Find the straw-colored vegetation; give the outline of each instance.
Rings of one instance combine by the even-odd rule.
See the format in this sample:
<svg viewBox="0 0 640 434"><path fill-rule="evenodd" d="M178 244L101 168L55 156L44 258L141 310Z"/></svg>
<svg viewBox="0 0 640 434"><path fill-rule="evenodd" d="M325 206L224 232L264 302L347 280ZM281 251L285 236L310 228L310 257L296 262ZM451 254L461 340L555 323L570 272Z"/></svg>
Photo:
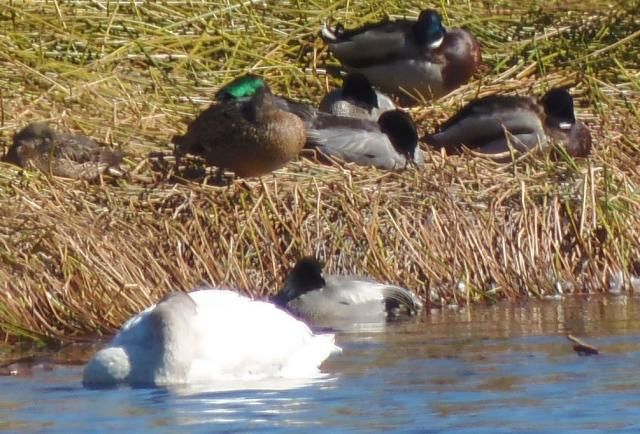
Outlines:
<svg viewBox="0 0 640 434"><path fill-rule="evenodd" d="M313 252L327 262L328 270L365 274L412 288L433 306L520 297L631 289L632 276L640 274L640 7L638 2L474 2L462 3L314 1L136 2L132 1L42 2L13 0L0 3L0 139L7 150L14 132L32 120L48 120L58 129L84 133L126 152L131 176L92 184L55 178L0 163L0 331L6 339L64 340L115 330L125 318L170 290L187 290L202 283L232 287L258 297L276 292L296 258ZM447 157L431 152L424 168L399 174L341 164L325 165L303 158L262 179L236 180L228 186L210 186L197 166L174 170L170 136L185 130L185 122L206 106L221 84L248 70L265 76L275 92L315 103L337 82L325 73L328 65L336 65L317 35L321 24L329 18L352 26L387 15L414 17L427 6L440 8L448 25L472 29L483 45L486 66L469 85L432 104L411 109L422 132L429 131L473 97L499 92L539 95L554 85L573 85L578 115L591 128L596 146L590 159L553 161L541 155L528 155L513 164L501 165L471 156Z"/></svg>

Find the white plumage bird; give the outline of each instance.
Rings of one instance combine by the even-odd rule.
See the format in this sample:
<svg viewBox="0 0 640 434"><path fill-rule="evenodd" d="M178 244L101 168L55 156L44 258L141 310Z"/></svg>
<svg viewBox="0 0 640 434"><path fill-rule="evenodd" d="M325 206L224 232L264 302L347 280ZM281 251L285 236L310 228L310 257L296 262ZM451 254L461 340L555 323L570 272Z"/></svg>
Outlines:
<svg viewBox="0 0 640 434"><path fill-rule="evenodd" d="M173 293L128 320L109 344L97 352L84 368L83 383L88 386L104 386L120 384L151 386L212 383L230 380L246 381L277 377L288 378L301 378L317 376L320 364L331 354L341 350L334 344L334 334L316 335L302 322L270 303L252 300L228 290L205 289L188 293Z"/></svg>

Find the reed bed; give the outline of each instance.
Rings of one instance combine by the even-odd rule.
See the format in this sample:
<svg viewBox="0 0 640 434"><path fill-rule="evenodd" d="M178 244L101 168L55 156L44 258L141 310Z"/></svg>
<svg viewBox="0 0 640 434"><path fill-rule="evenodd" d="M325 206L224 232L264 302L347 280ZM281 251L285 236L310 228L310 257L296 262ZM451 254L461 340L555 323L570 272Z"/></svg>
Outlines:
<svg viewBox="0 0 640 434"><path fill-rule="evenodd" d="M363 274L411 288L433 307L577 293L636 291L640 267L640 31L638 2L517 2L457 3L313 1L126 2L97 0L89 2L3 2L0 6L0 139L6 151L14 132L32 120L48 120L58 129L84 133L126 152L129 176L92 183L55 178L0 163L0 335L4 340L67 341L115 331L125 318L173 290L187 290L202 284L235 288L256 298L275 293L297 257L316 253L331 271ZM447 25L471 29L483 44L485 65L473 81L444 98L411 109L422 133L429 131L472 98L497 92L539 95L552 86L571 84L579 116L591 129L596 147L588 160L552 159L534 152L506 165L467 155L449 157L429 151L425 167L396 174L347 164L324 164L307 155L269 176L212 186L208 173L194 161L179 169L173 165L170 136L185 130L185 122L208 105L219 85L247 71L264 75L275 92L315 104L337 81L327 73L337 66L318 37L319 27L328 19L352 26L387 15L413 17L426 6L441 9Z"/></svg>

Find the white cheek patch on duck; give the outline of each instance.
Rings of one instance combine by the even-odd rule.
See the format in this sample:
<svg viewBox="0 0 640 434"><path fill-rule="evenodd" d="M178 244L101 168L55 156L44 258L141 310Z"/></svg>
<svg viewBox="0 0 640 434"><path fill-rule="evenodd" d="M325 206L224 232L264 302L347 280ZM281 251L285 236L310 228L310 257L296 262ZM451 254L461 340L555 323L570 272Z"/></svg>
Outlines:
<svg viewBox="0 0 640 434"><path fill-rule="evenodd" d="M440 47L444 39L444 37L442 37L437 40L427 45L431 49L436 49Z"/></svg>
<svg viewBox="0 0 640 434"><path fill-rule="evenodd" d="M569 130L572 128L573 124L569 122L563 122L559 123L559 128L563 130Z"/></svg>

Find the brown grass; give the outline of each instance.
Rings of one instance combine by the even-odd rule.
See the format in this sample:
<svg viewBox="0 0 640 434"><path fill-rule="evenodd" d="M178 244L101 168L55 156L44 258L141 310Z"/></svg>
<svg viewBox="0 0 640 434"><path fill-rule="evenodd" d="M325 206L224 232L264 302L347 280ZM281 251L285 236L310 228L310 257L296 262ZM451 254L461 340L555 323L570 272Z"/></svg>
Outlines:
<svg viewBox="0 0 640 434"><path fill-rule="evenodd" d="M276 92L316 103L335 81L324 74L325 64L336 64L316 36L321 23L330 16L351 26L378 17L381 6L390 14L415 16L423 5L372 1L365 6L323 0L315 3L227 2L221 5L99 2L80 4L9 2L0 7L0 138L8 145L14 132L30 121L47 119L59 129L85 133L125 150L132 177L95 184L48 178L39 173L0 164L0 330L6 339L67 340L91 334L113 332L126 318L170 290L187 290L202 283L232 287L257 297L276 292L293 262L303 254L318 254L332 271L364 274L411 288L435 306L510 298L631 289L631 278L640 274L640 111L639 32L634 22L640 11L637 1L611 8L600 3L537 3L530 7L448 7L445 12L451 26L464 25L476 32L485 49L486 68L478 79L429 106L411 110L422 131L429 131L472 97L498 92L538 95L554 85L573 85L579 116L592 130L596 149L588 160L551 161L541 155L528 155L511 164L501 165L472 156L448 157L430 152L425 168L398 174L347 165L325 165L303 158L270 176L220 187L205 184L201 176L186 180L172 173L169 138L186 127L183 122L205 107L220 84L248 70L265 75Z"/></svg>

